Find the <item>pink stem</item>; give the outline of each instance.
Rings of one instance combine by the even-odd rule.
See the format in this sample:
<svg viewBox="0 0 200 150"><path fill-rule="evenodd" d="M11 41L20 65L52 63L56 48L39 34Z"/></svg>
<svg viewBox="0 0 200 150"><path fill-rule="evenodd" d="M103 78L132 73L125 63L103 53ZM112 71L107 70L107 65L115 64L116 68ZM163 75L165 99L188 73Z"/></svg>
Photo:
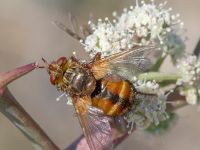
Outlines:
<svg viewBox="0 0 200 150"><path fill-rule="evenodd" d="M24 135L31 141L33 145L36 145L42 149L47 150L59 150L59 149L47 135L41 128L25 110L17 101L6 87L7 84L33 70L37 67L36 63L30 63L30 64L23 66L17 68L2 74L0 74L0 112L4 114Z"/></svg>
<svg viewBox="0 0 200 150"><path fill-rule="evenodd" d="M0 88L4 87L5 86L14 80L20 77L33 70L37 67L36 63L34 62L35 63L30 63L30 64L19 67L7 72L0 74Z"/></svg>
<svg viewBox="0 0 200 150"><path fill-rule="evenodd" d="M59 150L59 149L47 135L42 129L33 119L24 109L17 101L10 92L7 88L3 88L5 89L1 89L0 104L0 112L1 112L18 128L32 143L32 144L36 145L42 149L47 150Z"/></svg>

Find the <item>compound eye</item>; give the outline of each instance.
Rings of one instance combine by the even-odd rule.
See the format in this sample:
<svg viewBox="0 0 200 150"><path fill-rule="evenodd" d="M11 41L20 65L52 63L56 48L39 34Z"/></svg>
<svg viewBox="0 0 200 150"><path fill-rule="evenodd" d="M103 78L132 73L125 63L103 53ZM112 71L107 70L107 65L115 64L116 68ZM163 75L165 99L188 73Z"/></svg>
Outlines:
<svg viewBox="0 0 200 150"><path fill-rule="evenodd" d="M60 66L67 62L67 61L66 57L61 57L55 62Z"/></svg>
<svg viewBox="0 0 200 150"><path fill-rule="evenodd" d="M51 84L55 85L56 83L56 76L51 74L50 76L50 80Z"/></svg>

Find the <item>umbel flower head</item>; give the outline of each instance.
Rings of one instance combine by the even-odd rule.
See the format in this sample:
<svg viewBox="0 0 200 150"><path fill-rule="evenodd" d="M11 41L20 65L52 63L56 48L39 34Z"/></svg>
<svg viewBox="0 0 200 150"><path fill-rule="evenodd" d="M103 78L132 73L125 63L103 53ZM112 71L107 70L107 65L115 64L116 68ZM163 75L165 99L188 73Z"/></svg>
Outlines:
<svg viewBox="0 0 200 150"><path fill-rule="evenodd" d="M93 32L92 34L88 36L84 42L85 48L86 51L90 52L90 53L92 56L96 54L97 52L101 52L103 56L107 56L114 53L120 52L121 49L125 49L128 45L128 44L127 40L131 41L131 35L129 38L128 34L124 33L120 30L115 27L115 25L110 23L108 19L109 18L105 18L105 22L104 22L100 19L99 18L98 23L99 24L95 25L90 22L88 23L91 25Z"/></svg>
<svg viewBox="0 0 200 150"><path fill-rule="evenodd" d="M184 48L184 46L180 46L176 47L176 43L172 43L169 38L173 37L177 38L175 28L176 24L183 25L179 19L179 14L175 15L170 14L172 8L166 9L164 7L167 3L162 3L158 5L154 4L154 2L147 4L142 0L141 5L136 1L136 7L130 6L130 9L124 9L123 13L119 16L115 11L113 14L115 18L112 22L106 17L105 20L99 19L97 24L95 24L90 21L88 22L92 30L92 34L88 35L85 40L80 42L84 45L86 51L92 56L98 52L101 52L103 56L105 56L116 53L125 49L130 49L135 46L148 45L152 43L155 43L161 46L163 50L163 54L169 53L168 50L170 49L170 55L181 54L179 53L175 53L176 49ZM183 45L185 44L182 42L177 43L180 45L180 43ZM177 39L182 40L181 37Z"/></svg>
<svg viewBox="0 0 200 150"><path fill-rule="evenodd" d="M147 128L151 123L155 123L153 124L158 125L160 121L166 120L168 117L167 113L166 112L166 105L167 95L165 95L162 93L158 93L159 85L154 81L141 81L139 80L134 84L137 90L137 91L142 92L141 94L139 92L136 96L136 103L133 107L131 111L130 111L126 114L125 119L128 123L129 127L132 129L134 125L139 128ZM145 93L146 94L142 94L144 91Z"/></svg>
<svg viewBox="0 0 200 150"><path fill-rule="evenodd" d="M180 60L178 62L177 68L181 77L177 80L177 84L181 86L180 91L182 95L186 96L186 99L189 104L197 104L200 99L200 60L195 56L187 56L187 57Z"/></svg>

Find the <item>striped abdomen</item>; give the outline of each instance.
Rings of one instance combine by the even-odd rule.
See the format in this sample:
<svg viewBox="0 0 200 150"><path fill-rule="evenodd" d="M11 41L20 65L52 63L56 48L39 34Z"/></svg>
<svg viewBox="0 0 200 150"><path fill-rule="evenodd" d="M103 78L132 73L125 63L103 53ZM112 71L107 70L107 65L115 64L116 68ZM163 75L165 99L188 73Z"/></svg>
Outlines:
<svg viewBox="0 0 200 150"><path fill-rule="evenodd" d="M124 80L115 82L109 81L102 79L96 89L96 93L98 91L99 94L93 97L92 102L93 106L94 106L100 109L107 115L112 116L116 116L121 115L127 111L130 106L132 106L135 92L133 87L132 86L128 81Z"/></svg>

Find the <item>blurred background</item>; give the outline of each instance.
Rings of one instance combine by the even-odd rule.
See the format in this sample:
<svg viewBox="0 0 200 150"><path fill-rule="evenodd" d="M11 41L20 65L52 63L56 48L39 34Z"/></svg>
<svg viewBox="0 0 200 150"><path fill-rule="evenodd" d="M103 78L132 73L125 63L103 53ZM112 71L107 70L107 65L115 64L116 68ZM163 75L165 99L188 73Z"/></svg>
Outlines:
<svg viewBox="0 0 200 150"><path fill-rule="evenodd" d="M80 24L87 23L89 14L93 12L94 18L105 17L111 17L112 11L122 11L123 8L134 4L135 0L45 0L0 0L0 72L1 72L35 61L40 61L42 56L50 61L62 56L70 57L75 49L79 58L87 58L88 56L83 50L79 43L55 27L52 22L56 20L69 24L66 13L71 12L76 15ZM18 101L46 132L55 143L62 149L66 148L69 144L81 134L80 128L72 107L66 106L64 100L56 103L56 99L60 94L54 87L50 85L47 74L45 70L37 70L21 78L9 85L10 89ZM142 131L136 131L116 149L120 150L123 149L130 150L134 149L141 150L175 150L179 149L184 150L199 150L200 134L200 112L198 112L196 107L188 106L178 111L179 119L173 128L167 133L161 136L153 136ZM173 13L180 13L186 29L188 38L187 43L187 51L192 52L198 42L200 35L200 0L194 0L187 1L177 0L168 0L168 6L173 8ZM28 140L0 113L0 150L33 150L34 148ZM167 67L168 71L173 71L166 62L164 69Z"/></svg>

